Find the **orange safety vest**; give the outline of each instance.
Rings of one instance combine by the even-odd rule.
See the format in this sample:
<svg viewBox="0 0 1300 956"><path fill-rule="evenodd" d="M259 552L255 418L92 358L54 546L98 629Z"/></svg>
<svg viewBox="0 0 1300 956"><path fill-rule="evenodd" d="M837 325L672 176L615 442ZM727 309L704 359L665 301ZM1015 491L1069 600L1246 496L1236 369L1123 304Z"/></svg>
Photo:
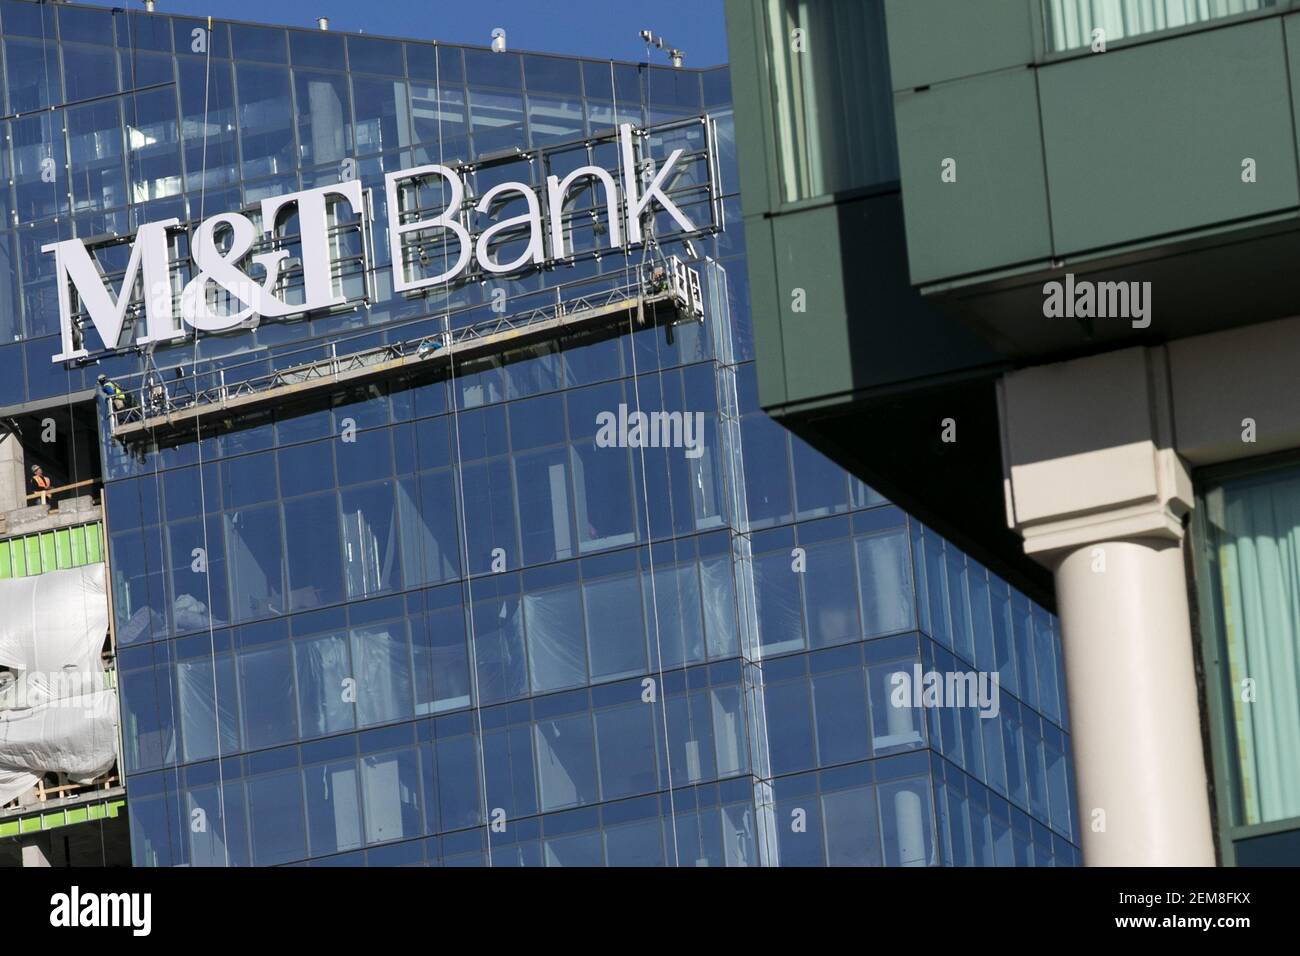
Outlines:
<svg viewBox="0 0 1300 956"><path fill-rule="evenodd" d="M51 486L51 480L45 474L38 474L33 476L33 480L36 486L40 490L48 490Z"/></svg>

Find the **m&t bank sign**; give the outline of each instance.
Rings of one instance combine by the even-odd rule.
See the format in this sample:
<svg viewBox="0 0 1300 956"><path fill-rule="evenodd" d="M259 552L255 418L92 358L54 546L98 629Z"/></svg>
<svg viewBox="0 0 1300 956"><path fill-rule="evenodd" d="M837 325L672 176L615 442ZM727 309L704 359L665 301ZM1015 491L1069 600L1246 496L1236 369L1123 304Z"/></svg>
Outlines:
<svg viewBox="0 0 1300 956"><path fill-rule="evenodd" d="M361 222L363 271L369 276L370 195L353 179L261 200L256 221L242 212L224 212L201 221L190 236L188 257L180 254L177 237L187 229L176 218L147 223L135 232L117 293L111 290L93 249L104 244L71 239L45 245L42 251L55 257L62 338L54 363L86 358L88 327L93 327L106 351L172 341L196 332L214 333L254 326L263 319L299 317L357 304L345 296L336 271L339 255L338 229L345 205ZM704 124L704 147L686 164L680 147L659 164L646 154L645 139L625 123L607 140L618 149L616 169L568 163L565 176L548 175L540 188L519 181L497 182L467 207L463 171L483 168L501 160L463 166L423 165L385 174L388 248L392 251L392 289L403 295L465 279L519 274L574 255L566 234L565 212L579 189L592 189L589 211L607 232L609 250L644 243L647 218L665 213L684 235L720 228L711 122L702 118L655 129ZM675 202L693 189L703 199L710 221L696 225ZM291 260L283 223L297 216L296 255ZM416 196L439 196L438 215L422 215ZM536 161L564 149L576 154L584 143L527 154ZM290 303L281 292L290 273L298 287ZM515 206L521 213L502 219L494 218L503 206ZM432 269L423 249L437 246ZM513 256L504 262L499 258L506 247Z"/></svg>

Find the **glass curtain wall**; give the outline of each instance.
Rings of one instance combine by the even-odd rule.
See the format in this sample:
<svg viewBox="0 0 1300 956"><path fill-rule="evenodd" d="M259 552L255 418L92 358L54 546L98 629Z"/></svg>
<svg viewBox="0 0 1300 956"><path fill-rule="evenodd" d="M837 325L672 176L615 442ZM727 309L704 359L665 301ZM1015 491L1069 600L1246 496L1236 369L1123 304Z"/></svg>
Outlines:
<svg viewBox="0 0 1300 956"><path fill-rule="evenodd" d="M1055 623L996 578L767 419L757 407L727 74L480 50L379 38L0 0L10 115L40 103L56 110L8 120L9 207L15 320L0 349L0 404L77 393L100 371L123 378L143 371L139 354L107 357L91 371L52 365L57 346L54 277L39 245L72 235L99 236L170 216L191 220L355 174L376 197L374 294L349 310L158 349L162 365L236 381L288 365L308 347L347 350L492 317L496 289L517 309L623 280L642 252L579 256L557 268L403 298L391 294L383 173L409 166L570 143L546 161L482 167L467 180L473 196L506 178L540 179L588 163L618 168L612 142L586 144L624 122L651 125L710 114L729 229L662 248L694 263L706 277L707 321L534 349L410 382L374 384L169 444L102 445L133 857L141 865L478 865L1069 864L1077 861ZM999 671L998 716L893 704L894 677L921 668ZM701 417L696 451L598 443L598 416L621 406ZM892 177L880 162L864 171L810 150L805 181L821 191ZM888 117L841 104L824 113L885 157ZM603 243L597 198L575 189L569 239L579 252ZM650 133L650 155L703 147L700 125ZM65 65L79 61L106 95L90 104L71 102ZM103 262L110 277L126 267L125 244ZM834 22L811 18L812 43ZM74 43L101 53L76 61Z"/></svg>

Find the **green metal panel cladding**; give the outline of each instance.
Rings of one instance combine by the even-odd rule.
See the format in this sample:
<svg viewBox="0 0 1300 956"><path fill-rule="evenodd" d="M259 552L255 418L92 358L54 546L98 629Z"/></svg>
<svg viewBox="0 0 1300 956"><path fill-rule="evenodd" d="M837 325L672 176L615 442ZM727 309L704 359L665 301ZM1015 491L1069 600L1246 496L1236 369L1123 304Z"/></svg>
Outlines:
<svg viewBox="0 0 1300 956"><path fill-rule="evenodd" d="M1035 0L889 0L885 0L889 51L894 91L909 90L958 78L1029 64L1035 57Z"/></svg>
<svg viewBox="0 0 1300 956"><path fill-rule="evenodd" d="M1033 71L1020 69L984 75L915 92L898 93L894 98L912 283L919 285L968 274L1050 259L1052 253L1047 187L1043 165L1037 96Z"/></svg>
<svg viewBox="0 0 1300 956"><path fill-rule="evenodd" d="M1281 18L1272 17L1050 64L1037 71L1056 255L1064 256L1277 212L1300 205L1286 53ZM1242 182L1243 163L1251 159L1256 166L1255 182Z"/></svg>

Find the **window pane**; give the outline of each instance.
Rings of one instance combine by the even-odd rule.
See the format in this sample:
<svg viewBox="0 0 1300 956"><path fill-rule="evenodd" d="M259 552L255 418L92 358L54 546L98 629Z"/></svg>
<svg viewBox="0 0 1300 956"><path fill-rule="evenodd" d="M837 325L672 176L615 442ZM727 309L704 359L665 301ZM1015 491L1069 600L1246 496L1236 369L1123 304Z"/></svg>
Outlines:
<svg viewBox="0 0 1300 956"><path fill-rule="evenodd" d="M466 706L470 703L470 678L463 612L458 602L453 607L432 611L427 616L422 627L413 626L414 687L416 695L415 712L420 715Z"/></svg>
<svg viewBox="0 0 1300 956"><path fill-rule="evenodd" d="M454 477L449 469L400 480L397 489L405 580L407 586L439 583L458 576L460 564L458 524Z"/></svg>
<svg viewBox="0 0 1300 956"><path fill-rule="evenodd" d="M232 613L236 621L251 620L283 612L282 558L279 508L274 506L243 510L226 515L226 552L230 583Z"/></svg>
<svg viewBox="0 0 1300 956"><path fill-rule="evenodd" d="M656 739L653 718L656 709L639 701L628 705L595 711L595 717L600 773L601 800L608 800L654 791L657 785ZM675 777L674 784L680 783Z"/></svg>
<svg viewBox="0 0 1300 956"><path fill-rule="evenodd" d="M662 653L662 667L673 667L705 659L703 628L697 567L693 562L672 567L656 566L653 577L654 584L652 589L649 570L642 574L642 590L652 650L656 649Z"/></svg>
<svg viewBox="0 0 1300 956"><path fill-rule="evenodd" d="M294 695L294 679L290 648L287 644L244 649L239 655L239 673L246 745L253 749L290 741L298 736Z"/></svg>
<svg viewBox="0 0 1300 956"><path fill-rule="evenodd" d="M425 781L434 780L433 786L426 782L426 792L430 793L429 804L431 811L433 804L432 792L437 792L437 823L432 827L442 832L475 826L481 819L479 790L478 755L474 737L467 735L436 740L428 765Z"/></svg>
<svg viewBox="0 0 1300 956"><path fill-rule="evenodd" d="M593 745L593 737L590 714L584 713L575 716L537 721L535 731L541 801L543 811L597 802L596 773Z"/></svg>
<svg viewBox="0 0 1300 956"><path fill-rule="evenodd" d="M1045 28L1049 52L1055 52L1091 46L1095 30L1103 30L1107 42L1172 28L1184 26L1274 6L1277 0L1203 0L1168 3L1151 0L1114 0L1101 4L1076 0L1043 0Z"/></svg>
<svg viewBox="0 0 1300 956"><path fill-rule="evenodd" d="M122 669L119 677L123 728L123 758L127 772L150 769L175 759L170 679L165 666Z"/></svg>
<svg viewBox="0 0 1300 956"><path fill-rule="evenodd" d="M531 728L527 723L486 733L484 747L488 806L493 810L499 808L505 811L508 821L537 813L536 779Z"/></svg>
<svg viewBox="0 0 1300 956"><path fill-rule="evenodd" d="M284 515L290 610L306 609L336 603L343 599L342 571L338 557L340 540L337 497L332 493L285 501Z"/></svg>
<svg viewBox="0 0 1300 956"><path fill-rule="evenodd" d="M239 126L243 160L243 173L246 179L289 172L294 165L292 110L288 74L283 68L267 67L241 63L236 66L239 97Z"/></svg>
<svg viewBox="0 0 1300 956"><path fill-rule="evenodd" d="M276 865L306 856L306 834L301 785L297 768L253 779L247 782L249 806L253 840L253 863L258 866Z"/></svg>
<svg viewBox="0 0 1300 956"><path fill-rule="evenodd" d="M883 4L848 0L767 0L770 66L778 144L778 157L784 200L789 201L892 180L898 177ZM795 50L790 39L794 30L802 31L806 49Z"/></svg>
<svg viewBox="0 0 1300 956"><path fill-rule="evenodd" d="M69 103L119 92L118 60L115 50L65 45L63 46L65 98Z"/></svg>
<svg viewBox="0 0 1300 956"><path fill-rule="evenodd" d="M822 795L823 822L825 831L827 862L829 866L881 866L882 862L875 790L871 787L861 787Z"/></svg>
<svg viewBox="0 0 1300 956"><path fill-rule="evenodd" d="M471 89L469 94L474 150L477 155L481 156L514 148L525 149L523 97L518 93L506 93Z"/></svg>
<svg viewBox="0 0 1300 956"><path fill-rule="evenodd" d="M345 489L340 495L343 515L344 563L348 596L354 598L394 589L402 583L396 523L396 506L393 482L387 481L372 485Z"/></svg>
<svg viewBox="0 0 1300 956"><path fill-rule="evenodd" d="M167 534L171 551L172 618L175 631L181 633L225 626L228 616L226 586L226 571L219 520L209 519L207 536L200 521L173 522L168 525Z"/></svg>
<svg viewBox="0 0 1300 956"><path fill-rule="evenodd" d="M673 786L715 779L717 775L711 703L708 691L701 690L689 694L675 693L667 698L667 732L669 739L669 756L660 785L667 788L667 771L671 771Z"/></svg>
<svg viewBox="0 0 1300 956"><path fill-rule="evenodd" d="M853 564L853 549L851 540L845 540L806 548L807 572L798 576L803 581L808 610L808 641L811 648L824 647L859 639L858 601Z"/></svg>
<svg viewBox="0 0 1300 956"><path fill-rule="evenodd" d="M45 218L66 211L66 162L60 132L55 130L53 113L43 113L14 120L10 125L13 149L13 168L17 214L20 221L27 222ZM34 335L33 316L30 310L27 315L29 336ZM24 282L31 284L31 273L24 269ZM53 183L47 180L52 171L55 177ZM40 331L54 331L56 326ZM59 237L53 236L46 241L52 241ZM14 69L11 60L8 69ZM31 262L39 267L41 262Z"/></svg>
<svg viewBox="0 0 1300 956"><path fill-rule="evenodd" d="M742 698L739 686L714 687L710 693L714 737L716 747L718 777L731 776L748 768L745 720L742 709Z"/></svg>
<svg viewBox="0 0 1300 956"><path fill-rule="evenodd" d="M742 422L742 439L744 447L747 506L751 523L759 527L785 522L793 519L788 453L789 438L786 431L762 412L745 415Z"/></svg>
<svg viewBox="0 0 1300 956"><path fill-rule="evenodd" d="M315 856L354 849L362 845L357 765L355 758L323 765L305 768L304 773L311 853Z"/></svg>
<svg viewBox="0 0 1300 956"><path fill-rule="evenodd" d="M776 775L810 769L816 764L809 683L805 678L793 681L768 685L765 692L768 736L772 773Z"/></svg>
<svg viewBox="0 0 1300 956"><path fill-rule="evenodd" d="M239 162L235 145L235 103L234 84L230 77L230 64L217 60L182 59L179 63L179 84L181 88L181 143L185 153L186 187L192 191L214 186L224 186L237 178Z"/></svg>
<svg viewBox="0 0 1300 956"><path fill-rule="evenodd" d="M24 113L63 101L58 72L58 57L49 53L41 42L35 42L10 39L5 42L6 63L9 97L9 112L14 113Z"/></svg>
<svg viewBox="0 0 1300 956"><path fill-rule="evenodd" d="M583 594L592 679L624 677L646 672L646 641L639 576L634 573L600 580L583 582Z"/></svg>
<svg viewBox="0 0 1300 956"><path fill-rule="evenodd" d="M293 645L297 682L301 731L304 737L313 737L350 729L356 725L353 702L356 697L348 642L342 634L332 634L306 639L297 639Z"/></svg>
<svg viewBox="0 0 1300 956"><path fill-rule="evenodd" d="M295 74L296 102L301 160L304 166L338 162L351 152L352 144L351 110L346 77L334 74L312 73L296 70Z"/></svg>
<svg viewBox="0 0 1300 956"><path fill-rule="evenodd" d="M197 830L189 826L190 866L249 866L247 821L242 780L227 781L224 787L208 786L194 789L187 794L186 807L187 819L193 821L195 810L201 810L207 821L207 827Z"/></svg>
<svg viewBox="0 0 1300 956"><path fill-rule="evenodd" d="M518 567L513 489L511 483L509 464L502 459L489 462L468 464L462 468L462 483L465 505L465 519L470 571L475 574L491 571L496 550L503 551L507 569Z"/></svg>
<svg viewBox="0 0 1300 956"><path fill-rule="evenodd" d="M881 785L879 789L886 866L925 866L934 864L933 832L930 822L932 813L929 780L916 780Z"/></svg>
<svg viewBox="0 0 1300 956"><path fill-rule="evenodd" d="M212 657L203 657L177 662L177 680L183 759L190 762L238 752L241 748L240 742L234 662L228 653L216 657L215 677ZM221 741L217 740L216 708L213 694L219 697L221 713Z"/></svg>
<svg viewBox="0 0 1300 956"><path fill-rule="evenodd" d="M477 677L480 702L485 704L517 697L525 694L528 684L521 606L517 596L475 603L473 614L474 632L477 661Z"/></svg>
<svg viewBox="0 0 1300 956"><path fill-rule="evenodd" d="M419 836L422 832L422 818L418 759L415 749L410 748L374 756L363 756L361 762L367 844Z"/></svg>
<svg viewBox="0 0 1300 956"><path fill-rule="evenodd" d="M775 809L780 865L787 867L819 867L825 865L824 842L822 831L819 801L815 793L808 793L776 800ZM778 795L783 788L781 781L775 785ZM801 821L801 828L795 825Z"/></svg>
<svg viewBox="0 0 1300 956"><path fill-rule="evenodd" d="M804 645L798 574L792 571L790 553L782 551L754 558L754 585L757 599L759 631L763 654L768 655L803 649Z"/></svg>
<svg viewBox="0 0 1300 956"><path fill-rule="evenodd" d="M824 766L864 759L870 756L870 737L866 689L863 672L857 668L844 672L820 675L813 678L813 690L817 729L818 756L820 765Z"/></svg>
<svg viewBox="0 0 1300 956"><path fill-rule="evenodd" d="M874 751L878 755L919 747L924 744L924 718L906 691L913 686L915 661L908 660L871 667L868 673Z"/></svg>
<svg viewBox="0 0 1300 956"><path fill-rule="evenodd" d="M580 685L587 681L586 652L579 599L576 586L526 594L523 599L532 691L541 692Z"/></svg>
<svg viewBox="0 0 1300 956"><path fill-rule="evenodd" d="M607 867L651 867L664 865L663 831L659 819L654 819L611 828L607 827L604 832Z"/></svg>
<svg viewBox="0 0 1300 956"><path fill-rule="evenodd" d="M637 513L637 502L633 492L631 460L628 450L615 447L600 448L589 442L575 443L571 451L578 535L584 553L632 543L635 539L635 517Z"/></svg>
<svg viewBox="0 0 1300 956"><path fill-rule="evenodd" d="M573 557L573 529L568 491L567 456L563 448L517 457L515 463L523 558L526 564L542 563Z"/></svg>
<svg viewBox="0 0 1300 956"><path fill-rule="evenodd" d="M792 442L793 460L798 519L809 519L846 511L849 506L848 476L841 468L800 440L796 439Z"/></svg>
<svg viewBox="0 0 1300 956"><path fill-rule="evenodd" d="M700 570L705 618L705 627L709 658L716 659L733 656L739 652L739 636L732 564L730 556L700 561Z"/></svg>
<svg viewBox="0 0 1300 956"><path fill-rule="evenodd" d="M122 119L117 102L100 102L70 109L65 114L68 130L71 166L69 176L73 192L74 211L115 208L127 204L123 161Z"/></svg>
<svg viewBox="0 0 1300 956"><path fill-rule="evenodd" d="M864 633L867 637L913 628L913 595L910 569L908 565L908 543L905 528L857 540L858 570L862 596Z"/></svg>
<svg viewBox="0 0 1300 956"><path fill-rule="evenodd" d="M403 80L386 80L354 77L352 81L357 126L356 131L356 153L364 155L408 147L412 144L406 85ZM400 58L396 68L400 71Z"/></svg>
<svg viewBox="0 0 1300 956"><path fill-rule="evenodd" d="M385 625L352 629L351 634L352 663L356 686L357 725L364 726L412 717L412 691L406 626L403 621Z"/></svg>
<svg viewBox="0 0 1300 956"><path fill-rule="evenodd" d="M577 97L563 98L530 93L528 99L531 140L534 147L580 139L585 131L583 104Z"/></svg>
<svg viewBox="0 0 1300 956"><path fill-rule="evenodd" d="M142 203L179 194L182 190L178 122L175 89L166 88L135 94L126 101L128 168L132 202Z"/></svg>

